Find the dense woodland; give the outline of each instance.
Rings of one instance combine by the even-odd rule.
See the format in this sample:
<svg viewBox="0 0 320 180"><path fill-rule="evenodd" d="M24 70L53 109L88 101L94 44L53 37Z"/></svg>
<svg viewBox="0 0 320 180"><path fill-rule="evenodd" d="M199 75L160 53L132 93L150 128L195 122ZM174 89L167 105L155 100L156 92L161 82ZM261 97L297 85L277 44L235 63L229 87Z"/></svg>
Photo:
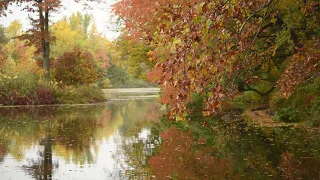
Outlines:
<svg viewBox="0 0 320 180"><path fill-rule="evenodd" d="M0 103L5 105L28 104L74 103L75 97L84 96L89 98L77 103L96 102L102 99L99 88L117 87L148 86L142 79L158 84L161 88L161 102L167 105L170 119L180 120L188 118L190 114L198 114L202 116L214 115L223 111L238 108L244 109L248 104L262 105L274 119L289 122L303 121L315 126L320 125L320 66L319 62L320 54L320 0L246 0L242 1L232 0L193 0L189 1L175 0L160 0L156 1L138 0L122 0L113 5L113 10L116 16L122 33L117 39L111 42L97 32L92 15L78 13L54 23L50 23L50 13L59 10L60 0L21 0L11 2L28 3L27 12L38 14L35 19L31 19L34 28L22 33L21 24L17 20L8 27L1 27L0 70L0 86L1 90ZM0 5L0 14L4 14L9 1L2 1Z"/></svg>

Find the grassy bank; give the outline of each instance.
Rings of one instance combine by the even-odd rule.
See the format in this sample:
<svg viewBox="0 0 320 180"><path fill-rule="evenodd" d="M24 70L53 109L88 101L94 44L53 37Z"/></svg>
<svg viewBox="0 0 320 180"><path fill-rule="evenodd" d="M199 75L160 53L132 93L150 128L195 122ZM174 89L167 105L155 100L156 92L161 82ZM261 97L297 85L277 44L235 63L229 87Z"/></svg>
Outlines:
<svg viewBox="0 0 320 180"><path fill-rule="evenodd" d="M62 104L77 104L94 103L103 102L105 99L103 92L96 86L92 85L68 86L63 86L56 83L44 83L40 81L35 77L30 76L30 74L27 76L2 76L0 84L0 105L4 106L21 105L39 105Z"/></svg>

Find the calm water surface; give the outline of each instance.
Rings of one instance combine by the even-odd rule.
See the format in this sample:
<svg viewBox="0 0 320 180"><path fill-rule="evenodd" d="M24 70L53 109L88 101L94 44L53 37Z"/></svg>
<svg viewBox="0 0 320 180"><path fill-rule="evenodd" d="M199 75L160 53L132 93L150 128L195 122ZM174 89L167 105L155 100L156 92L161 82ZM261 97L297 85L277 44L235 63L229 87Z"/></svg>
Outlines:
<svg viewBox="0 0 320 180"><path fill-rule="evenodd" d="M312 130L299 130L291 128L250 128L242 122L232 123L225 123L215 122L210 130L200 130L202 126L184 124L173 127L166 121L160 121L161 109L157 98L108 102L106 105L98 105L71 107L67 106L55 107L11 108L0 108L0 179L117 179L275 179L320 179L320 135L318 131Z"/></svg>
<svg viewBox="0 0 320 180"><path fill-rule="evenodd" d="M159 119L159 105L156 98L148 100L136 100L113 102L102 105L71 107L66 106L54 107L14 108L0 108L0 179L95 179L127 179L131 177L136 177L148 179L152 178L146 163L146 156L152 154L156 145L160 143L154 139L151 142L151 124Z"/></svg>

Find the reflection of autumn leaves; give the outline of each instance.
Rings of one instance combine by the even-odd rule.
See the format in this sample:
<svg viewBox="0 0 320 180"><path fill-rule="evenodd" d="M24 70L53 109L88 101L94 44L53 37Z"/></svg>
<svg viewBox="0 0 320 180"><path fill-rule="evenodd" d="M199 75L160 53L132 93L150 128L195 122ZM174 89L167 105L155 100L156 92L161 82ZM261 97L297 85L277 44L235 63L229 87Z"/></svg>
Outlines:
<svg viewBox="0 0 320 180"><path fill-rule="evenodd" d="M316 179L320 177L320 164L319 162L312 159L305 158L300 161L296 159L295 158L293 154L291 154L287 151L283 153L282 153L281 157L280 168L281 177L284 179L292 180L305 179ZM317 168L307 168L309 167L319 167Z"/></svg>
<svg viewBox="0 0 320 180"><path fill-rule="evenodd" d="M6 154L6 150L7 152L6 147L7 146L4 146L0 141L0 162L1 162Z"/></svg>
<svg viewBox="0 0 320 180"><path fill-rule="evenodd" d="M194 140L191 133L186 133L182 131L178 130L174 128L170 128L169 130L161 134L161 136L164 140L162 145L159 150L158 154L150 159L149 162L152 168L157 179L168 179L174 177L181 179L220 179L229 178L238 179L238 176L233 173L231 156L225 159L220 159L217 157L211 155L212 151L213 151L212 147L203 147L195 148L203 143Z"/></svg>
<svg viewBox="0 0 320 180"><path fill-rule="evenodd" d="M145 116L147 120L154 121L155 121L159 120L160 116L159 108L160 110L160 108L158 103L150 103L147 107L147 111Z"/></svg>

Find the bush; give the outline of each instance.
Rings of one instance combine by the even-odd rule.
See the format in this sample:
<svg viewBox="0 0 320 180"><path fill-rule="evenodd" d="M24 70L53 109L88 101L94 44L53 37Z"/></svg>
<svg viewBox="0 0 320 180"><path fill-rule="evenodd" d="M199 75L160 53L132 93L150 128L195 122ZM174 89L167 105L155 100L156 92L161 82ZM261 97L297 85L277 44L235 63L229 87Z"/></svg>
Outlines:
<svg viewBox="0 0 320 180"><path fill-rule="evenodd" d="M81 104L92 103L103 102L105 99L103 92L99 88L91 86L87 86L83 85L81 86L76 87L70 86L66 86L62 88L56 88L55 91L55 96L57 99L58 103L63 104Z"/></svg>
<svg viewBox="0 0 320 180"><path fill-rule="evenodd" d="M280 109L276 112L275 119L285 122L291 123L300 121L300 119L299 114L302 113L298 111L294 108L292 107L288 107Z"/></svg>
<svg viewBox="0 0 320 180"><path fill-rule="evenodd" d="M156 85L154 84L150 84L145 81L141 79L135 78L129 74L128 73L127 71L112 64L107 73L108 75L108 77L112 85L112 87L119 88L135 88L152 87L156 87Z"/></svg>
<svg viewBox="0 0 320 180"><path fill-rule="evenodd" d="M53 89L48 86L40 85L37 88L36 92L37 100L37 104L42 104L40 105L47 104L53 104L57 102L55 96L54 98L54 94Z"/></svg>
<svg viewBox="0 0 320 180"><path fill-rule="evenodd" d="M111 81L107 78L103 80L99 80L97 83L98 87L100 87L102 89L108 88L112 87Z"/></svg>
<svg viewBox="0 0 320 180"><path fill-rule="evenodd" d="M75 49L74 51L63 53L65 54L57 59L55 67L56 67L55 78L58 81L60 81L67 85L80 85L84 84L88 85L94 83L98 80L98 68L93 56L90 52L86 51L83 51Z"/></svg>
<svg viewBox="0 0 320 180"><path fill-rule="evenodd" d="M38 82L38 78L34 75L30 73L19 73L16 75L12 75L0 74L0 104L7 105L14 105L31 104L35 104L35 99L34 93L37 87Z"/></svg>
<svg viewBox="0 0 320 180"><path fill-rule="evenodd" d="M275 118L282 121L287 122L295 122L304 121L309 124L313 126L320 126L320 78L316 78L312 83L304 84L297 88L294 94L287 99L281 98L279 94L274 95L270 100L270 102L275 110L276 110L276 114Z"/></svg>

